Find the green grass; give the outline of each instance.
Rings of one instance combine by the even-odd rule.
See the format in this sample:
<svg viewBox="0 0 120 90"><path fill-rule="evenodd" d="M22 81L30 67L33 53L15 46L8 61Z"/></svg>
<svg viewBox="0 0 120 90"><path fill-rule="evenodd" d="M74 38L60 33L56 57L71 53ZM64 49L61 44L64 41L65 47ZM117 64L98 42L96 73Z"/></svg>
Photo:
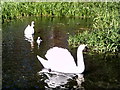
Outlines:
<svg viewBox="0 0 120 90"><path fill-rule="evenodd" d="M119 24L120 26L120 14L119 16L120 10L120 3L118 2L78 2L5 2L1 4L2 6L2 20L3 24L6 20L12 20L18 18L29 16L43 16L62 17L77 17L88 18L92 18L93 20L93 30L89 31L86 31L82 33L75 33L77 34L73 36L69 36L69 40L68 41L71 46L75 47L82 43L88 44L89 47L92 47L92 51L103 52L113 52L120 51L120 29Z"/></svg>
<svg viewBox="0 0 120 90"><path fill-rule="evenodd" d="M116 29L112 28L114 29L110 28L112 29L97 30L90 31L86 31L82 33L77 34L73 36L70 36L68 42L69 40L69 45L70 45L74 47L78 47L78 45L82 43L83 44L87 44L89 48L90 46L91 48L91 50L97 52L101 53L112 52L118 52L120 48L120 29Z"/></svg>
<svg viewBox="0 0 120 90"><path fill-rule="evenodd" d="M2 3L2 18L3 22L5 20L9 20L22 17L25 16L48 16L65 17L82 17L86 18L91 17L89 18L94 17L97 15L95 15L97 11L95 11L95 8L99 6L99 4L103 5L105 4L97 3L92 3L94 2L90 3L76 2L6 2Z"/></svg>
<svg viewBox="0 0 120 90"><path fill-rule="evenodd" d="M94 51L101 53L112 52L119 52L120 50L120 26L119 28L120 21L120 17L119 12L120 8L119 7L119 3L114 3L111 2L107 3L99 4L99 6L95 8L96 14L96 15L93 20L93 30L90 31L86 31L82 33L78 33L75 35L74 36L70 36L68 41L71 46L75 47L82 43L84 43L88 45L90 48L91 46L91 50Z"/></svg>

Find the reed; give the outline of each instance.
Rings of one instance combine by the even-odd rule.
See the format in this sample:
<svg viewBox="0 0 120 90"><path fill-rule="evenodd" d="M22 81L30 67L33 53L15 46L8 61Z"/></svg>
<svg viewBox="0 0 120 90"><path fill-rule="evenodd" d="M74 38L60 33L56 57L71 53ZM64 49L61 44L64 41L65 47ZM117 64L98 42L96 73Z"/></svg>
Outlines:
<svg viewBox="0 0 120 90"><path fill-rule="evenodd" d="M86 2L88 3L80 2L5 2L1 4L2 6L2 22L4 23L5 20L12 20L18 18L20 18L26 16L42 16L67 17L76 17L89 18L93 18L93 30L89 31L86 31L82 33L77 33L76 35L72 36L70 36L68 41L71 46L75 47L82 43L88 44L90 47L94 47L92 49L92 51L105 52L114 52L119 51L120 47L120 27L119 29L120 19L119 13L120 7L119 8L120 4L119 2Z"/></svg>
<svg viewBox="0 0 120 90"><path fill-rule="evenodd" d="M102 53L111 52L118 52L120 49L120 29L113 29L115 28L111 29L113 28L109 29L99 30L98 29L90 31L86 31L82 33L77 34L73 36L70 36L68 42L69 40L69 45L71 45L73 47L78 47L78 45L82 43L83 45L83 43L88 45L88 47L91 47L91 51L96 52Z"/></svg>
<svg viewBox="0 0 120 90"><path fill-rule="evenodd" d="M25 16L34 16L32 15L39 16L50 16L65 17L90 17L90 18L95 16L94 8L98 6L97 5L96 3L89 3L67 2L5 2L3 3L2 4L2 18L3 22L5 20L11 20L17 18L19 18Z"/></svg>

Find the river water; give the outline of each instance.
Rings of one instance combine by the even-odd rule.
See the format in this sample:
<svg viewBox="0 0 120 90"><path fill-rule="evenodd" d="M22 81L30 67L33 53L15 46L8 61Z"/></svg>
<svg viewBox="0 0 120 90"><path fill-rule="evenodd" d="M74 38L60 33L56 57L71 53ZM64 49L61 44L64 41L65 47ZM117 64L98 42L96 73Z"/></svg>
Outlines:
<svg viewBox="0 0 120 90"><path fill-rule="evenodd" d="M2 88L3 90L10 89L18 90L35 89L47 89L56 88L56 90L61 90L61 88L68 90L74 89L87 90L103 90L112 89L116 90L120 88L120 80L119 78L120 74L119 69L120 71L120 60L118 56L114 56L112 55L108 56L105 54L100 55L98 54L90 54L84 53L85 65L86 68L83 74L79 75L74 75L59 73L56 74L56 72L50 73L42 73L43 67L42 65L37 58L37 54L45 59L45 55L48 49L55 46L66 48L71 52L75 59L76 59L76 48L70 48L67 41L69 36L70 35L74 35L78 32L81 32L85 30L89 30L92 26L91 19L72 18L68 18L40 17L26 17L26 18L14 20L10 22L7 22L2 25L3 32L2 33ZM24 30L28 24L30 24L33 19L35 22L35 33L33 39L33 41L26 40L24 36ZM38 46L36 42L38 36L40 36L42 40L39 47Z"/></svg>

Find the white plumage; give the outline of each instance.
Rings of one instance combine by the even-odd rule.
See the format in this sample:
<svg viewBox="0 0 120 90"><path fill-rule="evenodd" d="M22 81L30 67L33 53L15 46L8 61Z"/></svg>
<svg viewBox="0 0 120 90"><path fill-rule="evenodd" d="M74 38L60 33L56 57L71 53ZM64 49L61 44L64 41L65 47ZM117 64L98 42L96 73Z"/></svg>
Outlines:
<svg viewBox="0 0 120 90"><path fill-rule="evenodd" d="M39 46L42 40L40 37L38 37L36 43L37 41L38 47L39 49Z"/></svg>
<svg viewBox="0 0 120 90"><path fill-rule="evenodd" d="M34 33L34 21L32 21L31 23L31 27L30 25L27 26L24 32L25 35L33 35Z"/></svg>
<svg viewBox="0 0 120 90"><path fill-rule="evenodd" d="M82 73L84 71L85 67L83 57L83 52L82 52L86 46L87 45L80 45L77 50L77 66L76 64L73 57L70 52L66 49L57 47L54 47L48 50L45 56L48 60L46 60L41 57L37 55L37 57L44 67L45 68L52 69L50 70L66 73Z"/></svg>

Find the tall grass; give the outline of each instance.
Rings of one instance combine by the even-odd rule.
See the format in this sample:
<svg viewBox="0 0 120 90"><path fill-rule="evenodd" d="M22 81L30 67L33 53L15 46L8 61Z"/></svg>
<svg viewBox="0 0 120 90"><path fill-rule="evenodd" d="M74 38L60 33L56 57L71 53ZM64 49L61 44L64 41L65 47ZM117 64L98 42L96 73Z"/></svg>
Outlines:
<svg viewBox="0 0 120 90"><path fill-rule="evenodd" d="M120 17L119 12L120 8L119 7L119 3L114 3L110 2L108 3L102 3L98 4L98 8L97 6L94 11L96 12L96 14L93 20L93 30L89 31L86 31L82 33L79 33L74 36L70 36L68 41L71 46L75 47L82 43L88 44L89 47L93 47L91 49L94 51L101 52L99 53L112 52L116 52L120 51L120 26L119 28L120 21Z"/></svg>
<svg viewBox="0 0 120 90"><path fill-rule="evenodd" d="M74 46L73 47L77 46L81 43L89 44L87 45L94 48L91 49L100 52L114 52L119 51L120 47L120 26L119 28L120 22L120 14L119 16L120 10L120 3L118 2L86 2L88 3L80 2L5 2L1 4L2 6L2 22L4 23L5 20L10 20L23 17L24 16L45 16L64 17L76 17L89 18L93 18L93 30L89 31L86 31L82 33L77 33L76 35L72 36L70 36L68 41L70 45Z"/></svg>
<svg viewBox="0 0 120 90"><path fill-rule="evenodd" d="M10 20L15 18L19 18L23 16L34 16L32 15L41 16L39 15L44 16L50 16L65 17L63 16L68 17L74 17L72 16L77 17L75 16L80 17L94 17L95 15L94 9L93 9L95 5L93 4L95 3L89 3L67 2L6 2L2 3L2 18L3 22L5 20Z"/></svg>
<svg viewBox="0 0 120 90"><path fill-rule="evenodd" d="M98 28L102 29L107 28L113 28L111 27L117 28L118 27L120 22L119 23L120 18L120 14L119 16L120 10L119 12L120 8L119 6L120 4L119 3L113 2L114 3L110 2L106 2L108 3L99 4L99 7L97 8L95 8L96 16L93 21L94 21L94 26L93 24L94 28Z"/></svg>
<svg viewBox="0 0 120 90"><path fill-rule="evenodd" d="M70 36L69 39L69 45L73 46L74 47L78 47L79 44L83 43L88 45L88 47L91 47L91 50L97 52L101 53L112 52L118 52L120 49L120 28L118 29L110 28L112 29L105 29L101 30L95 29L97 30L93 30L90 32L91 31L86 31L82 33L77 34L73 36Z"/></svg>

